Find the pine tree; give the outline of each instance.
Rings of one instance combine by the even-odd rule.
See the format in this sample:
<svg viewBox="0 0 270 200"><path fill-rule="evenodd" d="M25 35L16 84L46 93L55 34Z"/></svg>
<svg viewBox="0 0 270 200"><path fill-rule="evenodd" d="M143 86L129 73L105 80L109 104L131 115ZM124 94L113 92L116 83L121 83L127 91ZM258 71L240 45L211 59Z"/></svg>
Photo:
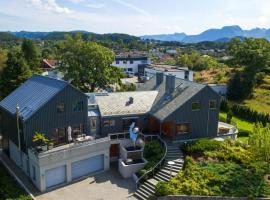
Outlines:
<svg viewBox="0 0 270 200"><path fill-rule="evenodd" d="M227 91L228 99L231 100L241 100L243 97L243 88L241 80L241 77L239 73L236 73L231 80L228 87L228 93Z"/></svg>

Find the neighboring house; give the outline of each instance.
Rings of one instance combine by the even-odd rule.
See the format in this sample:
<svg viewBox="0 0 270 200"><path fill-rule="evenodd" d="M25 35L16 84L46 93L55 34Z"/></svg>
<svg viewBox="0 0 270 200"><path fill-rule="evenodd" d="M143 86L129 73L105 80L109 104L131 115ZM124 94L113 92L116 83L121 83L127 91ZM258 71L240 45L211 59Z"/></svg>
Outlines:
<svg viewBox="0 0 270 200"><path fill-rule="evenodd" d="M91 172L102 171L109 168L109 148L110 144L108 139L96 140L78 145L68 143L67 131L70 126L72 129L71 135L74 139L83 134L89 135L88 112L88 97L67 82L42 76L35 75L28 80L3 100L0 102L1 130L3 137L3 149L9 156L31 179L36 186L42 191L44 191L54 186L75 180ZM48 151L39 153L33 148L35 145L32 140L33 136L37 131L42 133L48 138L54 142L55 148ZM17 115L18 117L18 125L17 122ZM18 104L19 109L16 108ZM20 139L18 136L19 131Z"/></svg>
<svg viewBox="0 0 270 200"><path fill-rule="evenodd" d="M0 102L0 127L3 138L3 149L16 164L30 177L33 182L41 191L45 191L56 186L76 180L87 175L109 169L110 162L119 158L120 143L130 142L128 130L133 121L143 134L159 134L170 140L186 140L209 137L216 137L218 132L218 119L220 96L208 86L184 80L171 75L166 75L157 72L149 81L138 86L138 91L113 93L82 93L67 82L47 77L35 75ZM43 133L48 138L54 142L54 148L47 151L37 152L36 144L32 142L32 138L36 131ZM20 108L16 109L18 103ZM68 141L71 135L72 140Z"/></svg>
<svg viewBox="0 0 270 200"><path fill-rule="evenodd" d="M53 70L57 67L58 63L58 62L57 60L43 59L41 63L41 69L45 71L48 71Z"/></svg>
<svg viewBox="0 0 270 200"><path fill-rule="evenodd" d="M177 78L193 81L193 71L188 69L188 68L179 67L168 65L164 65L152 64L152 65L139 68L139 73L145 75L143 76L151 77L157 75L155 74L160 72L165 73L163 74L168 75L170 74L176 76Z"/></svg>
<svg viewBox="0 0 270 200"><path fill-rule="evenodd" d="M225 84L209 84L209 85L214 91L223 96L226 97L227 95L228 86Z"/></svg>
<svg viewBox="0 0 270 200"><path fill-rule="evenodd" d="M128 55L130 56L116 56L115 60L112 64L112 66L115 66L123 69L126 74L130 73L137 74L138 72L138 67L142 65L150 65L151 63L151 59L146 56L132 56Z"/></svg>

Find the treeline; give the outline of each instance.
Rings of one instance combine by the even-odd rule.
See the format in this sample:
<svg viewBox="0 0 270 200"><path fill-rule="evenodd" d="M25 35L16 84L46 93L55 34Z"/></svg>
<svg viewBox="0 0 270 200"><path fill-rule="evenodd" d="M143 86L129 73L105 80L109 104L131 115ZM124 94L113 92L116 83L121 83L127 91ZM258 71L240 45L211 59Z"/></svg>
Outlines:
<svg viewBox="0 0 270 200"><path fill-rule="evenodd" d="M243 106L236 104L229 104L228 101L224 100L221 101L221 105L220 107L221 111L228 113L232 112L233 114L234 115L242 119L252 122L257 123L262 123L265 127L267 123L270 123L270 115L265 113L261 113L251 109L245 106Z"/></svg>

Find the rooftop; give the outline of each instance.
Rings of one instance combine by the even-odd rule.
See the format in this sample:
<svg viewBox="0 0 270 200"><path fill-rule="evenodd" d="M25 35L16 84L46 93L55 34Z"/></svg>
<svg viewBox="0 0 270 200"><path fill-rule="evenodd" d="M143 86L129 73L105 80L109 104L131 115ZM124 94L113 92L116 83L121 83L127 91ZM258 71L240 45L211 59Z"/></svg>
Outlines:
<svg viewBox="0 0 270 200"><path fill-rule="evenodd" d="M185 71L186 71L190 70L186 67L181 67L169 65L157 64L151 64L151 66L146 67L148 68L152 69L151 68L156 70L159 71L166 72L164 71L170 72Z"/></svg>
<svg viewBox="0 0 270 200"><path fill-rule="evenodd" d="M18 103L20 110L20 115L24 121L26 120L34 113L43 105L64 88L69 82L48 77L38 75L34 75L15 90L9 95L0 102L0 107L2 107L6 110L12 114L16 114L16 107Z"/></svg>
<svg viewBox="0 0 270 200"><path fill-rule="evenodd" d="M140 114L144 114L150 111L155 100L158 94L158 91L137 91L133 92L125 92L107 93L107 95L96 96L96 100L100 110L101 116L116 116L123 115Z"/></svg>

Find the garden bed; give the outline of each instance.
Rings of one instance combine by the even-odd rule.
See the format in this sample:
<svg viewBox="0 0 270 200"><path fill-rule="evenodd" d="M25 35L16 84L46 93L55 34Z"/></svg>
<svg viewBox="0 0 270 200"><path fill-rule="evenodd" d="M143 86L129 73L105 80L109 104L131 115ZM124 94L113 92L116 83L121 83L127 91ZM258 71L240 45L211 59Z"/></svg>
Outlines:
<svg viewBox="0 0 270 200"><path fill-rule="evenodd" d="M7 199L26 200L30 200L32 199L17 183L11 175L10 177L10 175L4 166L0 163L0 199Z"/></svg>
<svg viewBox="0 0 270 200"><path fill-rule="evenodd" d="M217 196L251 197L267 197L270 193L270 187L265 178L269 172L268 163L265 162L256 158L247 145L236 141L228 140L223 142L211 140L197 140L199 141L188 143L183 149L187 155L183 170L175 177L171 181L167 183L162 182L158 183L156 193L158 196L171 195L194 195Z"/></svg>

